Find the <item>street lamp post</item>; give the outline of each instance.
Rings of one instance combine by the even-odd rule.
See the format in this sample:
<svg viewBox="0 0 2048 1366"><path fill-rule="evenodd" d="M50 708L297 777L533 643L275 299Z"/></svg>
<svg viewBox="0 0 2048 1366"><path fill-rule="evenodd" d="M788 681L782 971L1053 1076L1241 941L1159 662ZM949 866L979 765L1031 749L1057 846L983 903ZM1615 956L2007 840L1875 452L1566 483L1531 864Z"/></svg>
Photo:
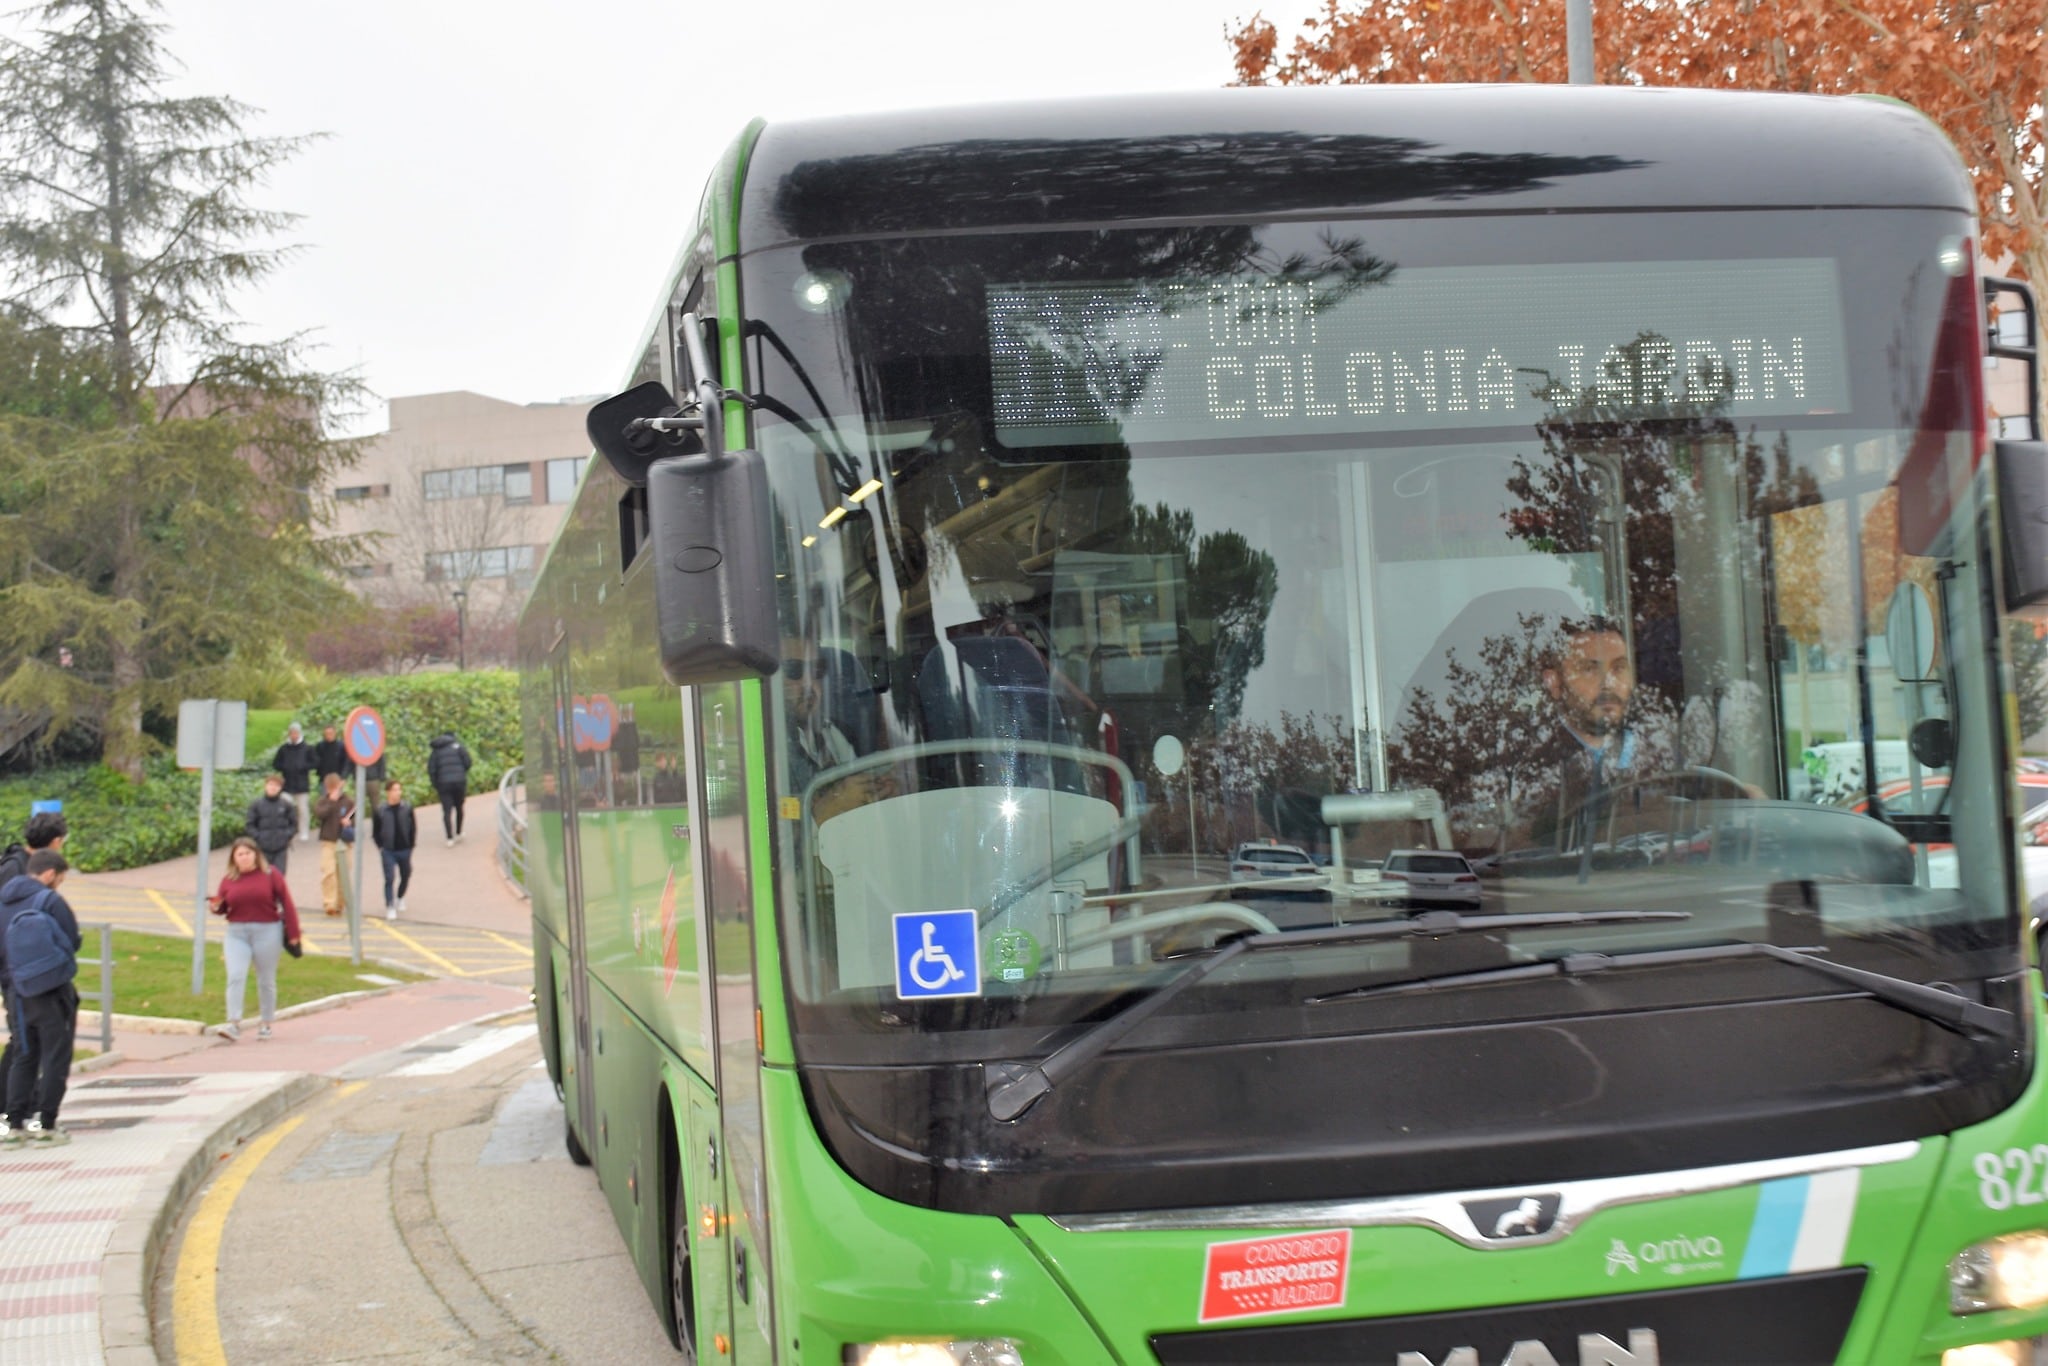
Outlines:
<svg viewBox="0 0 2048 1366"><path fill-rule="evenodd" d="M458 613L458 671L466 672L466 607L467 589L457 587L452 593Z"/></svg>

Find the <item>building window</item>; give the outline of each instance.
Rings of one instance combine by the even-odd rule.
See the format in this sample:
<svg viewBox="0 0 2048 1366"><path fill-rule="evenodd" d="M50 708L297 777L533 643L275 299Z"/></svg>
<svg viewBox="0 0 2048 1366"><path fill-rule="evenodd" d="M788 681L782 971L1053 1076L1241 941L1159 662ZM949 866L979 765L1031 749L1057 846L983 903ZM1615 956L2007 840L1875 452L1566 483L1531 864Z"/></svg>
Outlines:
<svg viewBox="0 0 2048 1366"><path fill-rule="evenodd" d="M534 564L534 548L529 545L429 553L425 558L425 577L430 582L465 581L531 576Z"/></svg>
<svg viewBox="0 0 2048 1366"><path fill-rule="evenodd" d="M348 502L362 501L374 496L373 490L374 486L365 485L359 486L337 487L333 493L337 501Z"/></svg>
<svg viewBox="0 0 2048 1366"><path fill-rule="evenodd" d="M509 504L530 504L532 500L532 471L529 464L505 465L502 469L503 493L505 502Z"/></svg>
<svg viewBox="0 0 2048 1366"><path fill-rule="evenodd" d="M573 500L578 479L587 456L548 460L546 467L546 501L550 503L566 503Z"/></svg>
<svg viewBox="0 0 2048 1366"><path fill-rule="evenodd" d="M423 475L423 494L429 500L438 500L473 497L483 494L496 494L502 489L502 468L497 465L429 471Z"/></svg>

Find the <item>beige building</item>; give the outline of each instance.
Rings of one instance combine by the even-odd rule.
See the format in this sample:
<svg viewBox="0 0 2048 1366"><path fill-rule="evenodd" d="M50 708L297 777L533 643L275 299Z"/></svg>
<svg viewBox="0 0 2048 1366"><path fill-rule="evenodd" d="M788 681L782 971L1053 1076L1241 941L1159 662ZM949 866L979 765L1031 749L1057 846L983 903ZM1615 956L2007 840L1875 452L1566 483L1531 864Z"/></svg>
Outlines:
<svg viewBox="0 0 2048 1366"><path fill-rule="evenodd" d="M590 403L582 400L522 405L461 391L390 399L388 431L371 438L361 460L329 489L337 534L372 537L350 572L359 592L380 606L455 605L459 593L470 630L478 640L499 634L514 614L572 499L590 448L583 422Z"/></svg>

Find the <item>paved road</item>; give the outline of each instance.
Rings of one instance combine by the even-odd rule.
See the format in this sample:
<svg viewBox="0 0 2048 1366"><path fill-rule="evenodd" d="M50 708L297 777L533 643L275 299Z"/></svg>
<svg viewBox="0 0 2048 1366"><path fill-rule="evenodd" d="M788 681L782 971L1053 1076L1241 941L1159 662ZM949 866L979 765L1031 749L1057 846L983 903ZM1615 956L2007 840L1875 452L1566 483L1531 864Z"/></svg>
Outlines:
<svg viewBox="0 0 2048 1366"><path fill-rule="evenodd" d="M540 1065L530 1016L443 1035L379 1064L394 1069L348 1083L243 1149L198 1197L162 1265L154 1308L159 1356L165 1363L378 1361L419 1363L549 1360L590 1363L669 1359L673 1356L592 1175L566 1160L561 1108Z"/></svg>

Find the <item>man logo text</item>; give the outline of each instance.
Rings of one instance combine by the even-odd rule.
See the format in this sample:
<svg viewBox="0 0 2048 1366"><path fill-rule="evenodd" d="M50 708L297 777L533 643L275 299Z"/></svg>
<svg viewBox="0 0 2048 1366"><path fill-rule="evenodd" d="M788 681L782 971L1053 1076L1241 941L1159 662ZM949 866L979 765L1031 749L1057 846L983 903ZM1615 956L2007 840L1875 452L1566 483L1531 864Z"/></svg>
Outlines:
<svg viewBox="0 0 2048 1366"><path fill-rule="evenodd" d="M1627 1349L1601 1333L1580 1334L1577 1341L1576 1366L1661 1366L1657 1338L1653 1330L1637 1328L1629 1331ZM1497 1366L1572 1366L1572 1359L1561 1359L1539 1340L1523 1340L1514 1342ZM1453 1349L1440 1360L1420 1351L1403 1351L1396 1359L1396 1366L1484 1366L1476 1348L1466 1346Z"/></svg>

